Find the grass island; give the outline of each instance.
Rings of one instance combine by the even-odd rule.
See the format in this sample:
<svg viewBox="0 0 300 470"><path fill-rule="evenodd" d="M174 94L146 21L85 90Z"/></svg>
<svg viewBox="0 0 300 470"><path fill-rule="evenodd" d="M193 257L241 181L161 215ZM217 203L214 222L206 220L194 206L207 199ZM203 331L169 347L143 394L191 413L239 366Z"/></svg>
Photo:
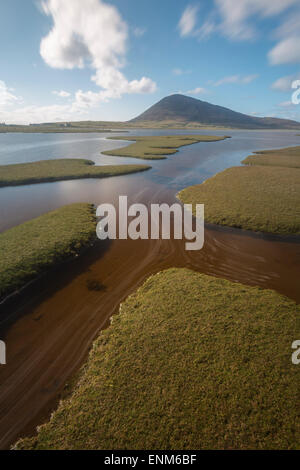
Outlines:
<svg viewBox="0 0 300 470"><path fill-rule="evenodd" d="M113 150L104 151L103 154L111 156L128 157L150 160L165 159L167 154L168 155L174 154L178 152L178 148L200 142L214 142L227 139L230 136L220 136L222 137L203 135L172 135L168 136L146 136L114 137L109 139L127 141L136 141L133 143L125 147Z"/></svg>
<svg viewBox="0 0 300 470"><path fill-rule="evenodd" d="M20 164L4 165L0 166L0 187L32 184L76 179L93 178L102 178L129 174L147 170L151 168L149 165L110 165L96 166L93 161L82 159L56 159L54 160L44 160L36 162Z"/></svg>

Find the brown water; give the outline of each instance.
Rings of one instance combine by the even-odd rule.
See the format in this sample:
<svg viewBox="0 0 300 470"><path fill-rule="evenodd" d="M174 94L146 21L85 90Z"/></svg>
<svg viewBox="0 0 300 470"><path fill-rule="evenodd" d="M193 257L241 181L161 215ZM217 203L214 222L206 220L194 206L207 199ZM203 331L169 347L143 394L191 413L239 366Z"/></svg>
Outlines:
<svg viewBox="0 0 300 470"><path fill-rule="evenodd" d="M184 241L164 240L98 242L95 247L79 258L42 279L23 295L1 308L6 320L2 322L0 336L7 344L7 365L0 367L0 448L6 448L20 436L32 433L36 425L47 419L66 383L86 358L92 342L102 328L109 324L109 318L118 311L120 302L150 275L166 268L176 266L188 267L204 273L251 285L274 289L300 302L299 276L300 244L291 240L285 241L277 237L259 235L237 230L207 226L205 232L205 246L200 252L189 252L184 250ZM174 202L176 192L186 185L201 181L224 168L236 164L253 150L299 144L299 139L292 133L242 132L234 132L234 139L222 142L195 145L184 149L167 160L153 163L154 169L147 173L98 181L94 180L73 181L0 190L1 230L61 205L77 201L117 203L120 194L129 195L129 203L140 202L147 204L158 202ZM97 281L102 287L100 291L91 290L91 281ZM87 143L98 148L102 141L107 147L107 141L94 140ZM106 163L111 159L95 156L97 163ZM86 158L93 158L92 151ZM109 142L112 148L117 146Z"/></svg>

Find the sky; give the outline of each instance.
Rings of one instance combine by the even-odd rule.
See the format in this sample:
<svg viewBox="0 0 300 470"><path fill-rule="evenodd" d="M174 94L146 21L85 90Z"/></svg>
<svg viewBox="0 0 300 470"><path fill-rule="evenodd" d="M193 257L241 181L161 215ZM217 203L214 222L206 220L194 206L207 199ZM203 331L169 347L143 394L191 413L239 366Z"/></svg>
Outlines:
<svg viewBox="0 0 300 470"><path fill-rule="evenodd" d="M30 123L79 120L127 120L136 116L168 94L181 93L251 115L279 117L300 120L300 104L292 103L293 82L300 79L300 0L162 0L0 0L0 122L13 123Z"/></svg>

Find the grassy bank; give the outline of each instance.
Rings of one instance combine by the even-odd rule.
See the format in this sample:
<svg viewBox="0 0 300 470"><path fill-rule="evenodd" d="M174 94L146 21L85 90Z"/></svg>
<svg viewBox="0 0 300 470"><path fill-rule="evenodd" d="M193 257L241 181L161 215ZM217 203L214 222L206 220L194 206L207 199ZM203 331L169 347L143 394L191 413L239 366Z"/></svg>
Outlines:
<svg viewBox="0 0 300 470"><path fill-rule="evenodd" d="M262 449L293 449L299 447L299 421L297 421L298 379L299 370L291 361L291 343L300 335L299 324L300 309L295 303L272 291L249 287L182 269L174 268L150 277L142 287L122 304L120 315L114 317L112 326L102 333L94 345L89 358L70 397L63 401L48 423L40 428L37 437L20 441L17 448L30 449Z"/></svg>
<svg viewBox="0 0 300 470"><path fill-rule="evenodd" d="M226 170L209 179L205 183L184 189L178 195L179 199L184 203L194 204L199 203L205 204L205 222L240 228L248 230L284 234L300 234L300 171L289 168L258 166L250 166L248 167L234 167Z"/></svg>
<svg viewBox="0 0 300 470"><path fill-rule="evenodd" d="M121 165L99 166L95 166L93 161L81 159L58 159L56 160L46 160L30 163L0 166L0 187L7 186L11 186L40 183L74 179L91 178L103 178L113 176L129 174L147 170L151 166L141 165Z"/></svg>
<svg viewBox="0 0 300 470"><path fill-rule="evenodd" d="M114 137L113 140L119 140L136 141L130 145L123 148L101 152L104 154L111 156L130 157L149 160L160 159L165 159L167 154L168 155L176 153L180 147L200 142L214 142L226 139L228 137L189 135L175 135L171 136L161 136L123 137Z"/></svg>
<svg viewBox="0 0 300 470"><path fill-rule="evenodd" d="M206 222L250 230L283 234L300 234L300 146L290 148L261 151L246 158L243 162L248 167L233 167L222 172L202 184L186 188L177 195L183 203L205 203L205 218Z"/></svg>
<svg viewBox="0 0 300 470"><path fill-rule="evenodd" d="M274 166L294 168L300 168L300 146L296 146L294 147L285 148L281 149L269 150L255 152L254 151L255 155L251 155L246 158L242 163L249 165L255 165Z"/></svg>
<svg viewBox="0 0 300 470"><path fill-rule="evenodd" d="M0 235L0 257L1 261L0 274L0 299L19 289L60 262L79 253L83 247L87 246L96 239L96 221L93 207L89 204L72 204L46 214L8 230Z"/></svg>

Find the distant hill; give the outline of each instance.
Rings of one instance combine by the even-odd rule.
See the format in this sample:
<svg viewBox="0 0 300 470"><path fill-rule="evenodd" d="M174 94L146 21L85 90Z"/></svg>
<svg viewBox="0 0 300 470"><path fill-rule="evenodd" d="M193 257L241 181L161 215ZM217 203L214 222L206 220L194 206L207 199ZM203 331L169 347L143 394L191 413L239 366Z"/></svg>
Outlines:
<svg viewBox="0 0 300 470"><path fill-rule="evenodd" d="M131 124L136 124L152 122L160 123L177 122L185 125L189 123L193 124L215 126L254 129L300 129L300 123L292 120L274 118L268 117L262 118L248 115L233 111L227 108L216 105L190 97L179 94L175 94L164 98L137 117L129 122Z"/></svg>

